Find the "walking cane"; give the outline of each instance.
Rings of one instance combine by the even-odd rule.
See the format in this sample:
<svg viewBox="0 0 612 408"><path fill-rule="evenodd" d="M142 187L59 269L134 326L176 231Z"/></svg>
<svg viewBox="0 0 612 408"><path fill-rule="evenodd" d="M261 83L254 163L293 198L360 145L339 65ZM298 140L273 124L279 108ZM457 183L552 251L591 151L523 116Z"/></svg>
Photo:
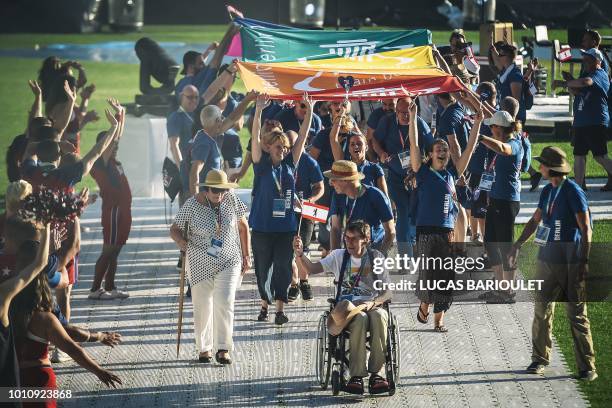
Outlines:
<svg viewBox="0 0 612 408"><path fill-rule="evenodd" d="M186 252L181 251L182 260L180 276L179 283L179 301L178 322L177 345L176 350L178 359L180 347L180 343L182 328L183 309L184 299L184 285L185 279L186 257ZM186 242L188 241L189 225L186 221L183 232L183 238Z"/></svg>

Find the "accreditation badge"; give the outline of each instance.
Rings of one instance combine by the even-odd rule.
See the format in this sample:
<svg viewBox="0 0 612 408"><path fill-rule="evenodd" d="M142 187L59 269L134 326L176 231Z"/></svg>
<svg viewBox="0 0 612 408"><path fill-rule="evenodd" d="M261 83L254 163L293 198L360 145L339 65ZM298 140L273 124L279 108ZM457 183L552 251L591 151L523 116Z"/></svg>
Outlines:
<svg viewBox="0 0 612 408"><path fill-rule="evenodd" d="M286 213L286 203L285 199L273 199L273 205L272 207L273 217L278 218L284 218Z"/></svg>
<svg viewBox="0 0 612 408"><path fill-rule="evenodd" d="M223 241L218 239L212 238L211 240L211 244L206 253L214 258L219 258L221 250L222 250Z"/></svg>
<svg viewBox="0 0 612 408"><path fill-rule="evenodd" d="M398 154L399 159L402 169L406 169L410 167L410 152L408 151L404 151L399 153Z"/></svg>
<svg viewBox="0 0 612 408"><path fill-rule="evenodd" d="M540 224L537 229L536 231L536 235L534 241L535 244L542 247L547 245L550 232L551 228L543 224Z"/></svg>
<svg viewBox="0 0 612 408"><path fill-rule="evenodd" d="M484 172L481 177L479 185L479 190L486 191L491 191L493 183L495 178L495 174L492 172Z"/></svg>

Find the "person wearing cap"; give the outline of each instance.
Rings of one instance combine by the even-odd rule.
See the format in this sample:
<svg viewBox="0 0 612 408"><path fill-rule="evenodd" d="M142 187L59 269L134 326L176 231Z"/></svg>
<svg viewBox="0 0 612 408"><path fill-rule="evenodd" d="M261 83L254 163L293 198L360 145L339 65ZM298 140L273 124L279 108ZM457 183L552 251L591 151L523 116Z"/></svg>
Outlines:
<svg viewBox="0 0 612 408"><path fill-rule="evenodd" d="M337 195L345 195L346 199L334 200L330 209L331 229L331 250L341 248L342 229L352 221L363 220L368 223L371 229L370 236L373 247L386 254L392 246L395 238L395 228L391 206L388 197L376 187L362 183L366 175L358 171L357 164L347 160L338 160L333 163L331 170L324 172L324 176L328 178Z"/></svg>
<svg viewBox="0 0 612 408"><path fill-rule="evenodd" d="M185 76L177 82L175 89L175 94L179 103L180 101L182 92L185 86L192 85L196 87L196 89L206 89L215 78L216 71L211 64L206 65L205 62L211 52L213 52L220 45L216 42L212 42L203 53L191 50L186 52L183 56L183 67L180 74Z"/></svg>
<svg viewBox="0 0 612 408"><path fill-rule="evenodd" d="M492 117L484 120L484 124L488 126L492 133L492 137L480 135L480 140L493 154L492 158L486 162L484 171L481 177L479 185L480 190L488 191L489 203L486 211L484 240L489 262L497 280L514 280L516 272L507 262L507 255L514 240L514 221L520 209L520 172L523 155L523 149L521 141L517 136L518 124L510 113L502 110L496 112ZM489 303L514 303L514 293L510 291L506 292L491 291L482 296Z"/></svg>
<svg viewBox="0 0 612 408"><path fill-rule="evenodd" d="M293 130L291 131L299 132L302 124L306 117L308 106L302 101L296 101L292 109L282 109L272 118L280 122L284 131ZM311 141L323 128L320 117L314 112L311 124L309 129L308 140Z"/></svg>
<svg viewBox="0 0 612 408"><path fill-rule="evenodd" d="M179 203L181 207L189 196L189 168L188 164L189 160L183 160L188 158L190 145L193 137L194 112L198 105L199 95L197 88L192 85L185 86L180 94L180 104L179 108L168 116L166 125L169 143L173 159L180 171L180 175L182 184L182 190L179 196Z"/></svg>
<svg viewBox="0 0 612 408"><path fill-rule="evenodd" d="M219 107L212 105L207 106L200 112L200 120L203 128L195 135L190 153L190 194L195 194L200 180L205 179L208 172L212 169L222 169L222 156L217 138L228 130L231 129L244 113L250 103L256 99L257 91L250 91L231 114L225 119Z"/></svg>
<svg viewBox="0 0 612 408"><path fill-rule="evenodd" d="M335 249L326 257L317 262L312 262L304 254L303 242L299 236L293 238L293 247L298 265L301 274L315 274L324 272L333 274L337 283L336 294L336 306L333 310L328 321L329 334L338 335L346 328L350 329L349 340L350 357L349 362L349 370L351 378L346 386L345 391L356 394L363 394L364 388L362 379L370 373L369 390L371 394L386 393L390 384L379 375L384 370L387 339L388 314L385 309L378 307L391 298L391 291L384 285L390 282L388 271L384 270L380 273L375 272L373 267L375 258L383 258L383 254L370 247L370 226L362 220L350 222L344 233L345 249ZM366 365L367 349L366 335L370 331L370 355Z"/></svg>
<svg viewBox="0 0 612 408"><path fill-rule="evenodd" d="M212 362L212 350L216 348L215 360L221 364L231 364L229 353L233 348L232 334L233 330L235 293L241 277L250 269L250 241L248 224L246 219L247 207L230 189L238 188L237 184L229 183L226 175L222 170L213 169L208 173L204 183L199 184L203 190L187 200L178 212L170 229L170 236L186 254L186 273L191 286L195 330L195 340L200 362L207 363ZM186 225L189 231L187 239L183 238Z"/></svg>
<svg viewBox="0 0 612 408"><path fill-rule="evenodd" d="M585 193L577 183L567 178L571 170L565 154L559 147L549 146L543 149L541 155L535 158L540 164L539 169L543 176L551 182L542 189L537 208L518 239L513 245L509 255L509 263L515 264L522 245L535 233L535 244L540 246L536 266L535 279L543 281L542 288L536 295L532 328L532 362L527 369L528 373L541 374L550 363L552 350L552 323L554 319L555 302L564 301L573 339L576 364L579 372L578 379L589 381L596 380L595 356L587 311L585 291L585 279L588 272L588 264L592 235L592 231L589 207Z"/></svg>
<svg viewBox="0 0 612 408"><path fill-rule="evenodd" d="M494 63L496 67L500 72L496 80L498 99L500 100L507 96L511 96L518 100L520 105L519 112L516 119L524 123L526 119L526 110L525 101L523 95L524 78L520 68L514 63L517 55L517 48L510 44L504 43L497 46L492 46L490 50L492 54Z"/></svg>
<svg viewBox="0 0 612 408"><path fill-rule="evenodd" d="M249 224L252 230L252 239L255 271L261 303L261 308L257 321L268 321L268 306L275 302L275 324L281 325L290 321L284 312L284 307L288 300L288 289L291 281L293 256L292 239L298 227L294 206L296 167L303 153L313 114L313 103L305 94L302 101L307 107L297 140L292 147L286 134L278 130L270 132L268 142L268 153L262 151L261 132L261 113L268 101L267 95L258 95L253 123L253 131L251 144L255 183L253 193Z"/></svg>
<svg viewBox="0 0 612 408"><path fill-rule="evenodd" d="M413 208L410 203L413 192L412 184L404 182L409 175L410 163L410 145L408 133L410 123L410 115L409 108L412 98L399 98L396 105L395 115L388 115L381 119L374 133L373 146L381 162L387 166L388 170L387 182L391 199L395 204L397 212L397 223L395 227L398 245L398 252L402 255L412 255L413 247L416 242L416 231ZM433 137L429 127L421 117L415 117L419 138L419 147L423 156L433 143Z"/></svg>
<svg viewBox="0 0 612 408"><path fill-rule="evenodd" d="M582 50L583 60L583 71L579 79L571 79L563 83L575 97L573 108L574 115L573 130L574 134L573 138L574 170L575 179L578 184L585 187L586 156L590 150L595 160L605 169L608 175L608 181L601 191L612 191L612 160L608 157L607 142L607 128L610 123L610 117L608 103L608 95L610 88L610 81L608 75L602 68L603 55L598 49L592 48L587 50Z"/></svg>
<svg viewBox="0 0 612 408"><path fill-rule="evenodd" d="M416 212L417 253L428 258L444 259L453 255L454 231L458 212L457 195L454 181L461 176L467 167L479 136L480 124L483 118L482 109L479 109L465 149L459 156L454 155L454 166L449 168L450 154L451 150L447 142L441 138L435 138L428 161L424 163L419 144L416 122L417 107L414 103L409 106L410 120L409 132L411 169L416 175L418 205ZM429 309L433 303L434 321L434 330L439 333L448 331L443 322L444 314L449 309L452 302L453 290L444 287L454 280L454 271L436 267L436 261L433 267L420 267L416 295L421 301L417 315L417 320L425 325L428 321ZM430 289L430 281L437 285L435 289Z"/></svg>

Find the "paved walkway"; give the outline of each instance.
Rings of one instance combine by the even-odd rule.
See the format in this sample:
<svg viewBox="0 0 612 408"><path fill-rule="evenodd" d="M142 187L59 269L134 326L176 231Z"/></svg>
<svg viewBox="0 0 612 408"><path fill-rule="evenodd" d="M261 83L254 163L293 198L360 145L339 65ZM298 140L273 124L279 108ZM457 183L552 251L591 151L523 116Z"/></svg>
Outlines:
<svg viewBox="0 0 612 408"><path fill-rule="evenodd" d="M95 376L72 363L55 364L60 388L73 390L74 399L62 401L62 406L91 407L281 406L440 407L581 407L588 406L568 372L559 351L555 346L552 364L545 376L525 375L522 370L530 363L530 328L533 306L525 301L512 305L486 305L467 295L456 300L447 317L448 334L439 334L416 322L417 301L411 293L397 292L392 305L399 322L401 337L401 377L395 397L333 397L330 390L322 392L315 383L314 369L316 324L319 316L326 309L325 299L333 293L330 277L312 278L317 300L309 303L299 301L286 309L291 322L282 328L255 320L259 305L253 273L247 274L237 295L234 364L227 367L194 364L195 353L191 305L187 302L180 358L175 356L178 285L178 274L175 269L177 250L169 238L161 200L135 199L133 207L133 224L131 238L121 255L117 281L120 288L128 290L132 297L121 301L91 301L86 299L101 242L101 230L98 219L99 206L89 207L81 223L92 230L82 235L81 282L73 293L73 323L98 330L117 330L123 335L123 344L113 349L99 345L86 345L86 350L105 367L118 374L124 383L120 389L107 389Z"/></svg>

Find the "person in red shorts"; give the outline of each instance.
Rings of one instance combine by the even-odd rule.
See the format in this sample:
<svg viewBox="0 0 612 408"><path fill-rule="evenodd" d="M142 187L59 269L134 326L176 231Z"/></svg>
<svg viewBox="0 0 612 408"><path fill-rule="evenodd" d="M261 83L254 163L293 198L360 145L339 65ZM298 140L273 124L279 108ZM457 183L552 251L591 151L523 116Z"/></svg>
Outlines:
<svg viewBox="0 0 612 408"><path fill-rule="evenodd" d="M117 261L119 254L129 235L131 227L131 192L129 184L122 167L116 158L120 138L123 132L125 117L125 110L113 99L112 104L119 118L120 126L115 139L93 166L91 174L98 184L102 201L102 222L104 243L102 252L96 263L94 277L89 298L106 300L127 298L129 294L116 288L115 283L115 275L117 268ZM97 138L104 137L102 133ZM104 279L104 287L101 286Z"/></svg>

